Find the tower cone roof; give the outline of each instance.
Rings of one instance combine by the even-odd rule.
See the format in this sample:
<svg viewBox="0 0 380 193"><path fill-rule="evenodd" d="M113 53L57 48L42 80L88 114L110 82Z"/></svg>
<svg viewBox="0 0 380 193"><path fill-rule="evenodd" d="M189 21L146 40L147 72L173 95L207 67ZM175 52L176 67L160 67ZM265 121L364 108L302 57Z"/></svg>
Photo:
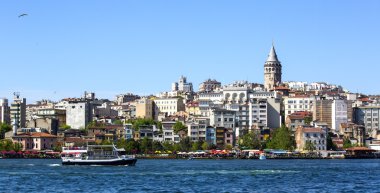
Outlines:
<svg viewBox="0 0 380 193"><path fill-rule="evenodd" d="M279 60L278 60L274 46L273 44L270 51L270 52L268 56L267 62L279 62Z"/></svg>

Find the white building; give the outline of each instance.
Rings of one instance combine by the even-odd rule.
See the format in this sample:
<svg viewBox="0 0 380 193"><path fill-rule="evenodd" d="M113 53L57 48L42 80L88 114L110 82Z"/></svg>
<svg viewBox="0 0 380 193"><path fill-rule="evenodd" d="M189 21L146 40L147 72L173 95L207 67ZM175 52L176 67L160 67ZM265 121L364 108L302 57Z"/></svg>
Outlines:
<svg viewBox="0 0 380 193"><path fill-rule="evenodd" d="M315 97L311 96L297 96L295 97L284 97L284 99L283 104L284 102L285 117L295 112L302 111L307 111L312 112L313 110L313 106L315 103Z"/></svg>
<svg viewBox="0 0 380 193"><path fill-rule="evenodd" d="M181 111L185 111L185 105L182 98L160 98L154 100L155 118L156 120L160 113L165 113L167 117L168 116L173 115L178 112Z"/></svg>
<svg viewBox="0 0 380 193"><path fill-rule="evenodd" d="M289 89L292 90L305 91L307 86L307 82L293 81L286 81L288 82L284 82L284 84L287 84Z"/></svg>
<svg viewBox="0 0 380 193"><path fill-rule="evenodd" d="M347 115L348 110L347 105L347 101L343 100L334 100L332 104L332 127L331 129L336 132L339 132L340 125L343 123L348 123L348 113Z"/></svg>
<svg viewBox="0 0 380 193"><path fill-rule="evenodd" d="M90 106L90 104L86 102L80 102L76 103L70 103L66 108L66 124L70 126L74 129L78 129L85 128L87 125L92 119L92 112Z"/></svg>
<svg viewBox="0 0 380 193"><path fill-rule="evenodd" d="M178 83L176 82L172 83L172 91L179 91L189 93L193 92L193 87L192 83L188 82L187 83L187 78L183 76L181 76Z"/></svg>

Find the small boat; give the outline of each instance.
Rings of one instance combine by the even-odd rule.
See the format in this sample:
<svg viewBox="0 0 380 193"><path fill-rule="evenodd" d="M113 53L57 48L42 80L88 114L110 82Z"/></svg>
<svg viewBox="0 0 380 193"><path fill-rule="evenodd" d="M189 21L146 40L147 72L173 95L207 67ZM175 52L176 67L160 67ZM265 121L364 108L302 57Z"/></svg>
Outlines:
<svg viewBox="0 0 380 193"><path fill-rule="evenodd" d="M124 148L118 149L113 145L89 145L86 147L63 147L63 150L61 154L62 165L123 165L134 166L138 160L132 155L121 155L121 152L125 152Z"/></svg>
<svg viewBox="0 0 380 193"><path fill-rule="evenodd" d="M259 158L261 160L265 160L266 158L265 154L264 153L260 153Z"/></svg>

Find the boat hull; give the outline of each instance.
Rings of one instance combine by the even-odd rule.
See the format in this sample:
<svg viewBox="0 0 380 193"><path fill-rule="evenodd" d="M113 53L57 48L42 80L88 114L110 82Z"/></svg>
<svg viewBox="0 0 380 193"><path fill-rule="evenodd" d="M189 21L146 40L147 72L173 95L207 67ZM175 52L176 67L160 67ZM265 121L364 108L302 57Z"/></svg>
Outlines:
<svg viewBox="0 0 380 193"><path fill-rule="evenodd" d="M138 159L116 159L112 160L66 160L62 161L62 165L116 165L124 165L133 166L136 164L137 160Z"/></svg>

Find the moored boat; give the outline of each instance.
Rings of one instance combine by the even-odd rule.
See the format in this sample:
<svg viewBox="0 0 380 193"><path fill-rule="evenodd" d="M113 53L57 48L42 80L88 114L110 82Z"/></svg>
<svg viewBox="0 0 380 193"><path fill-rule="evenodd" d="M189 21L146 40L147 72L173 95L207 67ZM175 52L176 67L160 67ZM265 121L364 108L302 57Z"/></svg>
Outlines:
<svg viewBox="0 0 380 193"><path fill-rule="evenodd" d="M89 145L86 147L63 147L63 150L61 156L62 161L62 165L123 165L134 166L138 160L132 155L121 155L121 153L126 151L123 149L118 149L113 145Z"/></svg>

